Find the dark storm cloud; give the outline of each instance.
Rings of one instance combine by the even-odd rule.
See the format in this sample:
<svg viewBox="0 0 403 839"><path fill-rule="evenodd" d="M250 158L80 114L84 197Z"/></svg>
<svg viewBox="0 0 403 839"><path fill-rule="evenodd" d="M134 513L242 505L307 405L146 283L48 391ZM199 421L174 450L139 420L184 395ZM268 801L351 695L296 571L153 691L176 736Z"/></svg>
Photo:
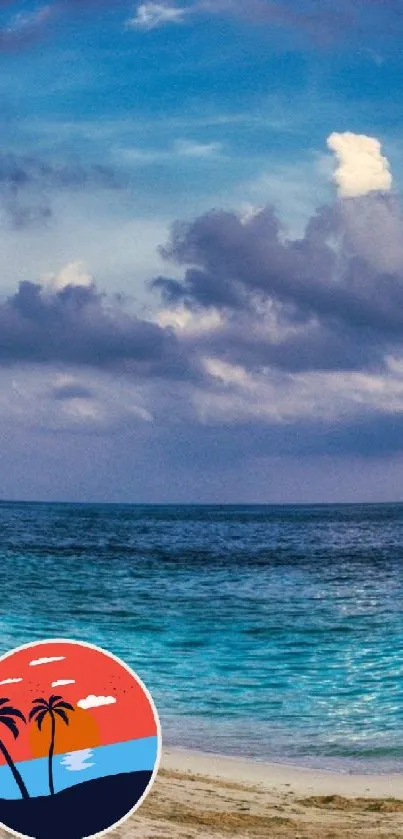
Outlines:
<svg viewBox="0 0 403 839"><path fill-rule="evenodd" d="M252 367L271 363L289 370L314 369L352 369L381 364L386 350L403 344L403 263L396 259L391 269L391 260L403 237L398 207L393 197L373 193L359 198L342 201L332 207L322 209L309 221L303 237L297 240L286 239L273 209L269 207L246 220L232 212L211 212L188 224L177 224L174 228L170 244L161 251L165 258L184 268L184 280L160 277L153 281L153 288L160 291L167 305L182 303L192 310L218 309L224 314L222 328L207 337L211 348L216 348L222 357ZM275 315L272 334L262 315L262 306L272 305ZM279 341L274 334L279 326L285 337ZM380 257L387 250L383 263Z"/></svg>
<svg viewBox="0 0 403 839"><path fill-rule="evenodd" d="M20 362L43 364L62 362L68 365L85 365L97 368L122 371L139 376L175 378L185 378L190 375L190 369L172 332L153 323L141 320L129 312L125 311L119 298L109 298L97 292L96 287L70 286L56 292L48 292L39 285L23 281L16 293L0 305L0 363L5 364Z"/></svg>
<svg viewBox="0 0 403 839"><path fill-rule="evenodd" d="M77 163L65 164L49 163L32 156L18 156L8 153L0 153L0 199L4 210L13 227L20 228L48 221L52 215L51 197L53 193L69 189L79 190L84 189L118 189L122 186L115 173L106 166L91 164L85 167Z"/></svg>

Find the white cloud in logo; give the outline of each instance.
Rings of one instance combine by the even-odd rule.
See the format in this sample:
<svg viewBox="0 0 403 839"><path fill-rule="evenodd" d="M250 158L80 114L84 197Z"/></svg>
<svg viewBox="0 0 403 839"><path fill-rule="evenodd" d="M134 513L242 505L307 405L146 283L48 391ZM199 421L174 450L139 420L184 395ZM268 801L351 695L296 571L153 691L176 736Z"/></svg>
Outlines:
<svg viewBox="0 0 403 839"><path fill-rule="evenodd" d="M36 666L51 663L58 661L64 660L66 656L55 656L53 657L45 657L37 659L32 660L29 664L31 666Z"/></svg>
<svg viewBox="0 0 403 839"><path fill-rule="evenodd" d="M54 687L65 686L71 684L75 684L75 680L69 679L61 679L55 681L51 683L51 686Z"/></svg>
<svg viewBox="0 0 403 839"><path fill-rule="evenodd" d="M0 685L12 684L20 682L24 681L23 680L22 678L10 678L0 681Z"/></svg>
<svg viewBox="0 0 403 839"><path fill-rule="evenodd" d="M88 695L86 698L82 699L77 702L77 706L81 708L86 709L103 706L110 705L116 703L116 699L111 696L102 696Z"/></svg>

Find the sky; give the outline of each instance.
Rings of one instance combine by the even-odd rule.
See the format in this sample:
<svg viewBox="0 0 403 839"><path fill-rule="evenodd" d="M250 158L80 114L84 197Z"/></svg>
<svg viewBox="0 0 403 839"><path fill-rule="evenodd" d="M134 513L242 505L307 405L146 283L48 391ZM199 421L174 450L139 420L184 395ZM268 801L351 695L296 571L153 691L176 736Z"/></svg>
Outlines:
<svg viewBox="0 0 403 839"><path fill-rule="evenodd" d="M401 142L403 13L400 0L320 0L194 0L155 2L88 0L0 0L0 250L2 269L0 296L0 496L7 499L118 502L247 503L400 501L403 460L403 232L400 198L403 181Z"/></svg>
<svg viewBox="0 0 403 839"><path fill-rule="evenodd" d="M61 696L63 701L72 705L74 711L67 711L69 722L67 726L61 717L56 722L55 755L144 738L157 736L157 725L152 707L142 687L129 672L113 659L96 650L66 642L47 642L16 651L0 661L0 698L8 698L7 705L21 710L27 720L35 699L43 697L47 700L52 696ZM25 725L17 719L19 734L16 739L6 726L1 725L0 736L16 762L38 758L48 755L50 738L50 721L47 717L42 722L40 732L34 720ZM1 755L0 764L6 763Z"/></svg>

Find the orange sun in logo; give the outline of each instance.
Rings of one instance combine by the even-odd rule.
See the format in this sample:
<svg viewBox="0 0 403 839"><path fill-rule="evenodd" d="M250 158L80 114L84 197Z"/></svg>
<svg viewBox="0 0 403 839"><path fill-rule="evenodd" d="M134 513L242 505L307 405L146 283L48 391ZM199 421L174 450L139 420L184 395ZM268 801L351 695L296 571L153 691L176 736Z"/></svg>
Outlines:
<svg viewBox="0 0 403 839"><path fill-rule="evenodd" d="M86 710L76 707L73 712L68 712L69 723L67 726L62 719L56 717L55 754L61 754L94 747L101 745L101 739L98 724L92 715ZM43 720L40 732L36 723L30 727L29 740L32 757L37 758L48 756L49 750L49 745L51 734L51 721L49 715Z"/></svg>

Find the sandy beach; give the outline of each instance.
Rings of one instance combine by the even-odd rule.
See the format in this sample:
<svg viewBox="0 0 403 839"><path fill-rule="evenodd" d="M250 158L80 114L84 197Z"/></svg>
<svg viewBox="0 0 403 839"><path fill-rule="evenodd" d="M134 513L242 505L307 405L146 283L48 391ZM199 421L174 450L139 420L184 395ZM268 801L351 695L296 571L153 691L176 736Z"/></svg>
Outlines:
<svg viewBox="0 0 403 839"><path fill-rule="evenodd" d="M403 828L403 777L399 775L353 775L306 769L175 749L165 749L157 779L152 790L138 811L110 834L117 839L219 839L223 837L288 839L401 839ZM5 839L8 834L0 828L0 836Z"/></svg>
<svg viewBox="0 0 403 839"><path fill-rule="evenodd" d="M288 839L373 839L400 839L403 828L403 777L399 775L347 775L216 756L187 751L165 749L163 755L160 772L151 793L138 812L127 822L112 833L118 839L217 839L222 836L283 838Z"/></svg>

